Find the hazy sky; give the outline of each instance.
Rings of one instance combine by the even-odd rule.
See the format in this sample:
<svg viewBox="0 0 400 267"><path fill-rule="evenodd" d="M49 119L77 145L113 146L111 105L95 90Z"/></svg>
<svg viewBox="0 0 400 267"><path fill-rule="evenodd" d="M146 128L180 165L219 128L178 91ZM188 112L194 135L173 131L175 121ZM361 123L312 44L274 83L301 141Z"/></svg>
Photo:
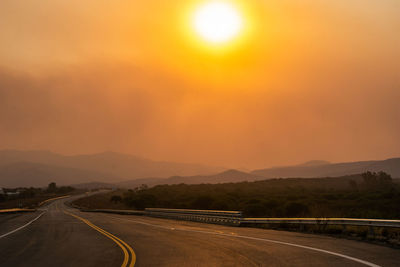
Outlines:
<svg viewBox="0 0 400 267"><path fill-rule="evenodd" d="M236 43L216 49L203 43L195 36L190 23L193 6L205 1L175 0L122 1L88 0L0 0L0 149L46 149L67 154L99 152L106 150L125 152L153 159L251 168L290 164L316 159L339 161L381 159L400 155L400 0L253 0L233 1L245 15L247 33Z"/></svg>

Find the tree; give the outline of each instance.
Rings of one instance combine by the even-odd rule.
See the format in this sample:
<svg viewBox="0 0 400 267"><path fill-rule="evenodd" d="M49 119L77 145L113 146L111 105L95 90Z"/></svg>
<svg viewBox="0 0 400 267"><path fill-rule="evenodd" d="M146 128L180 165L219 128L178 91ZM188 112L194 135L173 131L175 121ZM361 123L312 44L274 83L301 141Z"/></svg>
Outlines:
<svg viewBox="0 0 400 267"><path fill-rule="evenodd" d="M285 209L286 213L286 216L291 217L305 216L309 214L309 210L308 206L302 203L298 202L292 202L288 204L287 204Z"/></svg>
<svg viewBox="0 0 400 267"><path fill-rule="evenodd" d="M388 173L381 171L377 173L368 171L364 173L363 172L362 176L364 180L364 183L368 189L384 189L392 186L392 178Z"/></svg>
<svg viewBox="0 0 400 267"><path fill-rule="evenodd" d="M110 201L114 203L122 202L122 197L117 195L115 195L111 197Z"/></svg>
<svg viewBox="0 0 400 267"><path fill-rule="evenodd" d="M384 184L388 184L392 182L392 179L391 175L388 174L382 171L377 174L379 183Z"/></svg>
<svg viewBox="0 0 400 267"><path fill-rule="evenodd" d="M356 181L354 180L349 180L349 185L352 190L357 191L358 190L358 186Z"/></svg>
<svg viewBox="0 0 400 267"><path fill-rule="evenodd" d="M57 188L56 184L57 183L53 182L49 184L47 190L47 192L53 193L56 192Z"/></svg>
<svg viewBox="0 0 400 267"><path fill-rule="evenodd" d="M203 195L198 197L192 202L192 206L196 209L210 209L211 205L213 204L214 200L213 198L207 195Z"/></svg>
<svg viewBox="0 0 400 267"><path fill-rule="evenodd" d="M368 185L374 185L376 182L376 174L377 173L368 171L364 173L362 173L362 176L365 184Z"/></svg>

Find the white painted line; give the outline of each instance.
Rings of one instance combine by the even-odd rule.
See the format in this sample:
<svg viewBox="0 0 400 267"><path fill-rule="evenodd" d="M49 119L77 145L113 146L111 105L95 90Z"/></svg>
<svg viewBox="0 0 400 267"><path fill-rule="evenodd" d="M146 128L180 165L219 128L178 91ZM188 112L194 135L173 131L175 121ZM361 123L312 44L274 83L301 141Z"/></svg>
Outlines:
<svg viewBox="0 0 400 267"><path fill-rule="evenodd" d="M274 240L238 235L233 235L215 232L188 229L176 228L164 227L164 226L147 223L138 221L104 215L104 216L116 219L129 221L134 223L141 224L168 230L192 232L200 233L205 234L209 234L223 236L238 238L247 239L266 242L289 246L296 247L328 254L339 257L359 263L367 266L374 267L379 267L381 266L367 261L346 255L322 249L291 243Z"/></svg>
<svg viewBox="0 0 400 267"><path fill-rule="evenodd" d="M28 226L40 218L45 212L42 213L38 216L24 225L14 230L12 230L12 231L2 235L0 235L0 239L5 237L22 229Z"/></svg>

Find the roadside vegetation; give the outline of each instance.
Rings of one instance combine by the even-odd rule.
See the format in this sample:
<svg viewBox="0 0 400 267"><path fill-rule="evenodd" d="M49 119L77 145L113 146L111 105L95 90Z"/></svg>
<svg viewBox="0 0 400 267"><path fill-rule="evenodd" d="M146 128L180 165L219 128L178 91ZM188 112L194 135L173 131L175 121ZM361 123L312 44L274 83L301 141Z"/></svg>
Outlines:
<svg viewBox="0 0 400 267"><path fill-rule="evenodd" d="M110 191L106 193L102 193L95 194L85 197L78 199L72 202L73 205L83 208L88 209L112 209L116 210L125 209L135 209L125 204L122 200L123 196L126 192L125 190L119 190L115 191Z"/></svg>
<svg viewBox="0 0 400 267"><path fill-rule="evenodd" d="M222 210L236 210L243 211L245 217L332 217L365 218L400 219L400 185L387 174L383 172L378 173L366 172L361 175L357 175L334 178L292 179L275 179L262 181L220 184L180 185L161 185L150 188L144 185L135 189L114 191L105 195L96 195L76 201L75 204L89 208L105 208L134 209L141 210L154 207L161 208L205 209Z"/></svg>
<svg viewBox="0 0 400 267"><path fill-rule="evenodd" d="M393 182L392 178L384 172L378 173L367 172L361 175L336 178L306 179L279 179L251 182L221 184L181 185L164 185L148 188L144 186L125 192L121 198L113 200L123 202L129 207L140 210L149 207L198 209L235 210L243 211L245 217L339 217L400 219L400 186Z"/></svg>
<svg viewBox="0 0 400 267"><path fill-rule="evenodd" d="M236 210L243 211L245 217L312 217L327 218L332 217L386 219L400 219L400 184L398 179L393 179L384 172L377 173L367 172L362 174L335 178L291 179L276 179L253 182L219 184L183 185L161 185L150 188L144 185L130 190L119 190L90 196L75 201L74 204L81 207L92 209L134 209L141 210L152 207L163 208L205 209L224 210ZM345 227L333 225L261 224L252 226L271 229L289 230L340 236L353 239L370 241L400 247L400 229L375 227L372 233L370 228L362 226L349 226Z"/></svg>
<svg viewBox="0 0 400 267"><path fill-rule="evenodd" d="M32 187L28 188L2 188L0 195L0 209L19 208L34 208L38 206L40 202L55 197L66 195L71 193L76 192L75 188L68 186L63 186L59 187L54 183L50 183L47 188L36 188Z"/></svg>

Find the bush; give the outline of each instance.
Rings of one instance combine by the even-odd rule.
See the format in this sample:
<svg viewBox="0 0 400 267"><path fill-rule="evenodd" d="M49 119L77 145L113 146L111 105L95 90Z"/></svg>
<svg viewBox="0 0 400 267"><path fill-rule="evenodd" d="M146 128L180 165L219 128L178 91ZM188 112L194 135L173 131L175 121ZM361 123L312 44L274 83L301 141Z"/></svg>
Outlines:
<svg viewBox="0 0 400 267"><path fill-rule="evenodd" d="M111 197L110 200L111 202L118 203L122 202L122 197L117 195L115 195Z"/></svg>
<svg viewBox="0 0 400 267"><path fill-rule="evenodd" d="M309 210L308 206L302 203L296 202L292 202L287 205L285 210L286 212L286 216L289 217L309 216Z"/></svg>
<svg viewBox="0 0 400 267"><path fill-rule="evenodd" d="M400 186L395 183L390 183L390 187L379 186L372 189L362 185L364 179L360 174L338 178L286 179L275 179L262 181L220 184L180 185L161 185L150 188L143 187L128 191L122 196L122 201L132 208L143 209L148 207L169 208L205 209L224 210L236 210L243 211L245 216L256 217L350 217L396 219L400 219ZM348 186L351 180L360 185L357 190ZM375 177L386 177L381 179L389 184L387 177L382 173Z"/></svg>

